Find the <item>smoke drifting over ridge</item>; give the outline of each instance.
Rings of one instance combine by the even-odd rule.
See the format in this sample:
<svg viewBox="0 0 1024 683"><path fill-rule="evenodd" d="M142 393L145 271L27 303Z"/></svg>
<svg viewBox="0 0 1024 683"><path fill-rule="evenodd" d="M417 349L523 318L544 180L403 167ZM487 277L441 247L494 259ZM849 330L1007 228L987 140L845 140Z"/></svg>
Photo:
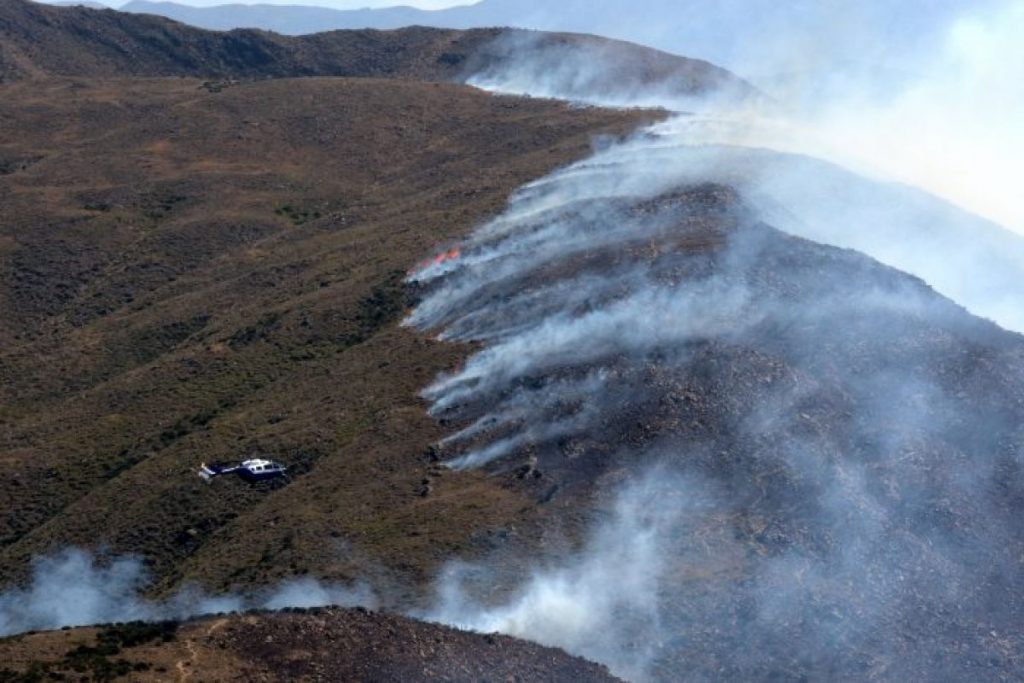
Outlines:
<svg viewBox="0 0 1024 683"><path fill-rule="evenodd" d="M482 89L512 94L580 101L618 107L660 107L669 101L676 107L707 109L711 103L721 101L751 103L763 98L755 88L718 66L702 61L659 52L633 44L596 39L580 40L575 36L508 30L467 64L464 81Z"/></svg>
<svg viewBox="0 0 1024 683"><path fill-rule="evenodd" d="M619 89L609 88L600 76L601 60L575 60L533 49L534 58L486 70L469 78L470 83L495 91L568 99L609 106L660 106L688 114L669 124L676 146L722 146L746 150L752 159L741 164L734 149L726 163L712 162L705 170L693 168L693 175L745 174L743 182L762 198L787 208L792 215L775 223L791 233L861 251L923 279L970 310L1017 331L1023 331L1024 242L1017 233L1024 231L1024 205L1020 202L1016 179L1024 176L1024 97L1024 58L1018 37L1024 33L1024 3L1015 0L935 13L950 17L925 48L899 62L899 72L882 68L848 74L824 43L803 41L800 24L778 41L784 50L753 41L747 49L768 69L791 63L821 64L812 85L790 72L768 91L775 103L729 94L703 98L665 77ZM835 30L854 34L867 30L857 20L844 25L837 17ZM766 160L752 150L771 150L794 156ZM694 154L672 163L697 165ZM874 44L875 35L865 35L864 44ZM799 157L810 157L824 163L814 165Z"/></svg>
<svg viewBox="0 0 1024 683"><path fill-rule="evenodd" d="M432 618L470 628L508 632L595 658L630 680L875 678L894 680L1012 679L1024 673L1024 531L1018 521L1024 509L1024 341L956 305L1022 331L1024 256L1019 236L918 189L880 179L819 142L828 118L794 118L723 106L719 100L694 115L678 117L521 189L504 212L460 245L460 258L426 267L412 276L423 297L408 322L445 338L482 345L463 367L425 389L434 416L456 429L440 446L451 467L483 469L531 492L541 501L619 497L609 516L598 516L581 551L541 559L509 596L480 589L480 581L508 582L501 553L477 566L456 565L442 577ZM621 106L620 93L584 93L591 76L532 64L469 81L502 91L530 92L529 74L544 74L533 94ZM924 279L920 280L852 252L785 235L856 249ZM696 108L687 97L662 102L677 110Z"/></svg>
<svg viewBox="0 0 1024 683"><path fill-rule="evenodd" d="M833 147L832 159L862 163L888 177L920 187L1013 230L1024 233L1024 212L1016 180L1024 170L1024 86L1024 50L1019 37L1024 34L1024 1L1010 0L998 3L982 3L965 10L948 26L938 49L910 66L915 75L889 96L871 97L866 87L835 88L836 95L814 104L811 119L816 135Z"/></svg>

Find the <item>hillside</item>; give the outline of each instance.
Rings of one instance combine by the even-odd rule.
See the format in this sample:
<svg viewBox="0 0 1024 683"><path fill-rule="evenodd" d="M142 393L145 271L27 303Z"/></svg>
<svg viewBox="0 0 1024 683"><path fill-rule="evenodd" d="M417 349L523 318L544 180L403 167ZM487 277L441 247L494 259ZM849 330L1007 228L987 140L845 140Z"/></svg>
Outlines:
<svg viewBox="0 0 1024 683"><path fill-rule="evenodd" d="M132 0L119 8L124 12L162 16L197 27L213 30L229 30L237 28L257 28L287 35L300 35L340 29L367 29L390 30L411 26L431 26L445 28L464 28L468 14L465 7L438 11L429 11L407 6L400 6L370 9L339 10L323 6L301 5L289 6L228 4L220 6L199 7L169 2L150 2L146 0ZM478 26L509 26L509 21L496 21Z"/></svg>
<svg viewBox="0 0 1024 683"><path fill-rule="evenodd" d="M441 432L426 416L417 392L439 371L456 363L460 349L436 344L397 326L407 304L400 280L415 263L498 210L513 188L589 151L593 135L625 133L646 115L574 109L560 104L499 98L459 86L393 81L321 79L279 80L214 87L189 79L136 81L28 81L3 86L0 115L5 133L0 149L2 320L0 327L4 469L0 473L0 566L5 583L25 573L30 557L72 544L141 554L163 588L191 578L220 589L309 571L340 581L378 575L416 584L457 549L472 547L477 530L503 525L526 504L520 497L477 475L441 475L425 454ZM229 460L257 453L279 458L292 466L293 480L282 489L221 480L208 487L194 475L200 461ZM431 497L421 496L425 479L435 480Z"/></svg>
<svg viewBox="0 0 1024 683"><path fill-rule="evenodd" d="M471 572L442 584L444 620L531 637L607 664L630 680L973 680L1014 680L1024 668L1024 640L1018 627L1024 604L1024 476L1024 337L972 316L922 281L854 252L797 238L774 229L742 184L725 185L771 153L733 148L731 165L721 151L689 148L664 127L605 150L519 190L505 210L462 242L458 259L428 266L414 275L419 300L410 320L420 329L475 348L464 364L427 387L431 415L449 429L440 456L457 471L481 471L535 497L537 526L508 531L487 560L484 588ZM591 513L586 541L567 553L557 540L568 519ZM561 620L551 605L570 605L586 618ZM489 590L528 575L510 598ZM693 174L706 153L716 162L704 176ZM776 204L774 215L785 216L790 204Z"/></svg>
<svg viewBox="0 0 1024 683"><path fill-rule="evenodd" d="M183 623L167 622L149 627L137 623L70 630L0 640L0 680L11 683L40 680L32 674L48 676L53 681L84 674L94 680L108 680L120 673L137 682L176 680L343 681L371 681L402 683L409 681L524 681L584 680L599 683L616 681L603 667L566 655L562 652L499 635L480 635L362 610L334 610L221 617Z"/></svg>

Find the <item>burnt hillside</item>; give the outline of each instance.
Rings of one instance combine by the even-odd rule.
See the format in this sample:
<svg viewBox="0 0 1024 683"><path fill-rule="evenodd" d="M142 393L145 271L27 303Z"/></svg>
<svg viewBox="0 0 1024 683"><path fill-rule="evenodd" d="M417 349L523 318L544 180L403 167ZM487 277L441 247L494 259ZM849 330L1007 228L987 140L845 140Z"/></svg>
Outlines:
<svg viewBox="0 0 1024 683"><path fill-rule="evenodd" d="M535 633L552 618L536 607L550 591L597 614L584 628L548 631L549 641L636 677L658 680L773 680L830 679L1013 680L1024 667L1019 621L1024 605L1024 429L1024 338L971 315L915 278L853 252L794 238L772 228L734 186L694 182L683 160L698 152L654 134L618 145L521 189L503 212L462 244L459 258L429 265L412 276L421 299L409 321L452 342L474 344L474 354L454 372L439 377L426 391L434 418L449 429L438 456L458 471L482 471L538 501L533 521L497 538L488 568L503 577L547 563L558 568L508 601L490 594L470 609L457 599L440 611L447 619L514 630L536 616ZM588 510L592 521L589 543L565 557L557 535ZM603 587L625 597L608 608ZM468 594L484 589L466 580Z"/></svg>
<svg viewBox="0 0 1024 683"><path fill-rule="evenodd" d="M723 157L662 125L629 134L660 115L497 96L447 81L482 75L501 91L550 73L585 90L627 81L603 96L631 98L653 83L691 93L718 89L729 76L707 65L587 37L499 32L340 32L293 39L250 31L210 34L158 19L6 1L1 7L0 46L10 79L0 85L0 583L0 617L14 616L9 632L61 623L211 611L209 604L273 605L280 586L293 602L361 601L486 633L503 632L598 661L630 680L1019 680L1024 669L1024 338L970 314L922 281L860 254L786 235L773 222L787 207L765 210L743 178L759 155L739 147ZM359 612L193 623L176 646L136 662L189 678L197 658L227 671L297 678L476 678L490 667L503 676L546 677L550 663L557 679L604 674L550 652ZM104 631L30 636L1 644L30 676L108 663ZM287 463L290 476L259 484L196 478L198 463L266 456ZM101 611L67 612L66 586L99 592Z"/></svg>

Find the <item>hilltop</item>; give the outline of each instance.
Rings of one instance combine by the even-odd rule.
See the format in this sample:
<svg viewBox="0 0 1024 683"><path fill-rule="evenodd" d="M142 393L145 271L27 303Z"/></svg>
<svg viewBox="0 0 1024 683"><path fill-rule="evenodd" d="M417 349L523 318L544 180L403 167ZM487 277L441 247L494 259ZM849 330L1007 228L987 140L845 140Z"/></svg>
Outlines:
<svg viewBox="0 0 1024 683"><path fill-rule="evenodd" d="M823 77L832 72L883 68L914 71L916 60L926 48L942 40L942 28L965 7L961 0L905 0L899 3L870 0L843 7L844 22L857 28L848 32L836 29L835 8L817 3L780 3L769 0L721 0L712 4L701 0L605 0L598 4L590 0L487 0L436 10L419 10L395 1L393 7L342 10L319 6L327 3L306 2L284 6L257 2L244 4L227 1L200 7L179 2L132 0L122 7L123 11L164 16L199 27L220 30L255 28L296 35L335 29L391 29L410 26L468 29L496 26L589 33L638 43L708 61L770 84L796 65L790 62L795 37L819 42L818 59L798 65L802 74L790 74L793 78Z"/></svg>
<svg viewBox="0 0 1024 683"><path fill-rule="evenodd" d="M239 678L263 681L450 681L512 680L521 681L585 680L600 683L616 681L605 668L551 649L500 635L480 635L364 610L327 609L221 616L181 623L163 622L152 626L135 623L27 635L0 641L0 681L34 681L33 674L60 680L66 675L84 674L99 681L127 675L133 681L164 681L174 675L180 680L225 680Z"/></svg>
<svg viewBox="0 0 1024 683"><path fill-rule="evenodd" d="M438 59L448 51L472 51L499 33L485 29L465 35L455 31L412 29L394 32L367 31L326 34L296 39L256 30L240 30L223 33L205 31L159 17L80 7L57 7L20 0L4 0L0 5L0 73L5 79L46 76L66 76L102 78L136 76L147 77L190 76L244 78L264 78L310 76L364 77L389 76L448 81L458 63Z"/></svg>

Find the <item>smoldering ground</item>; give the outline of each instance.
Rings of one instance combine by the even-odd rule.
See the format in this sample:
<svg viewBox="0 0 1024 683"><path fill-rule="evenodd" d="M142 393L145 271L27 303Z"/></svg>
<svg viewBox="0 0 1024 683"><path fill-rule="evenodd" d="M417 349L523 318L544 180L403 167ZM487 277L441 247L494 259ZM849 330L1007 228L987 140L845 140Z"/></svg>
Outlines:
<svg viewBox="0 0 1024 683"><path fill-rule="evenodd" d="M685 59L636 45L593 37L582 39L578 36L507 30L469 60L462 71L465 82L481 89L519 95L563 99L617 107L660 107L670 101L674 108L707 108L710 100L748 103L761 100L762 95L749 84L718 66L701 60Z"/></svg>
<svg viewBox="0 0 1024 683"><path fill-rule="evenodd" d="M611 665L618 674L638 680L648 676L648 665L660 646L658 629L661 621L660 586L668 577L667 549L682 531L694 533L701 518L711 511L712 493L703 483L691 482L666 470L652 470L620 491L607 513L606 522L598 525L580 554L570 563L553 563L536 572L504 603L484 608L466 589L466 583L494 580L486 567L461 564L450 565L441 580L437 607L419 616L482 632L502 632L553 645Z"/></svg>
<svg viewBox="0 0 1024 683"><path fill-rule="evenodd" d="M412 276L422 298L408 322L446 337L483 345L462 367L425 390L433 415L454 427L441 449L452 467L481 467L545 501L567 496L585 506L588 500L646 489L648 468L658 467L657 521L649 505L620 504L606 521L597 521L581 553L541 558L511 597L462 590L460 578L501 571L502 557L444 576L434 618L475 628L504 630L592 657L632 680L871 677L895 680L1017 676L1024 664L1019 622L1024 605L1022 444L1024 417L1024 339L972 315L921 281L857 253L788 236L765 221L794 214L781 191L768 198L747 168L760 159L730 149L681 146L671 130L655 129L522 189L500 215L460 245L460 259L429 267ZM824 203L810 217L828 218Z"/></svg>

